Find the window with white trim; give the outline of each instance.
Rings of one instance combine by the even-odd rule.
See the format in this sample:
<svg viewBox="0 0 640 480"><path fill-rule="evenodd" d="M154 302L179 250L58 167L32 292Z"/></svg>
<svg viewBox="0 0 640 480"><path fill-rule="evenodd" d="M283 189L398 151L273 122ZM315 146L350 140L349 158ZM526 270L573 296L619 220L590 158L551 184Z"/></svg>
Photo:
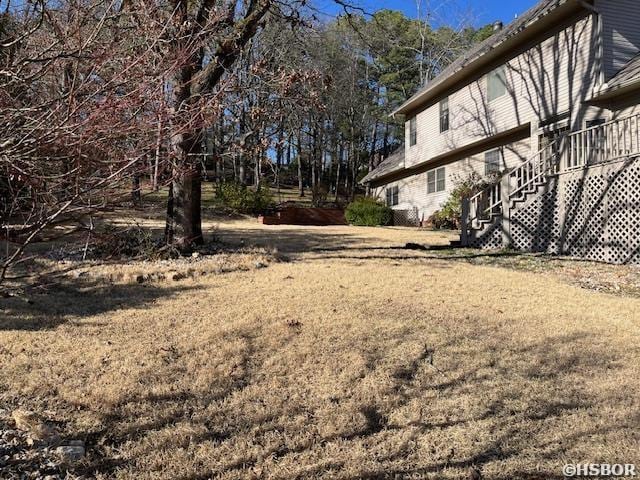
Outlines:
<svg viewBox="0 0 640 480"><path fill-rule="evenodd" d="M416 145L417 141L417 121L416 116L414 116L410 118L409 123L409 145L412 146Z"/></svg>
<svg viewBox="0 0 640 480"><path fill-rule="evenodd" d="M394 187L390 187L386 188L386 205L390 207L395 206L399 204L399 187L397 186L392 186Z"/></svg>
<svg viewBox="0 0 640 480"><path fill-rule="evenodd" d="M494 149L496 150L489 151L485 153L485 175L488 175L501 172L502 166L502 157L500 149Z"/></svg>
<svg viewBox="0 0 640 480"><path fill-rule="evenodd" d="M434 169L427 172L427 194L433 193L440 192L445 190L445 167L439 167L441 168Z"/></svg>
<svg viewBox="0 0 640 480"><path fill-rule="evenodd" d="M440 133L442 133L449 130L450 122L449 98L447 97L440 101L439 107L440 129Z"/></svg>
<svg viewBox="0 0 640 480"><path fill-rule="evenodd" d="M487 98L489 102L498 98L502 96L506 93L506 79L505 66L503 65L490 72L487 76Z"/></svg>

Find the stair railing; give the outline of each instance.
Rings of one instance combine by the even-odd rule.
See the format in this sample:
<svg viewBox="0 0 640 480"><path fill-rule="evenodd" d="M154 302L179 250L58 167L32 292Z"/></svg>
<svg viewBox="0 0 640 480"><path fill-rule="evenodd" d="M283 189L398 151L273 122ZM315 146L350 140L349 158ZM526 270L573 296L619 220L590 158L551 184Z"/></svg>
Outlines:
<svg viewBox="0 0 640 480"><path fill-rule="evenodd" d="M561 159L565 154L566 136L564 135L557 138L538 151L536 154L526 161L515 167L507 174L513 181L513 187L510 191L509 196L510 199L518 199L528 190L535 187L536 183L541 181L548 175L552 175L558 173L561 169Z"/></svg>
<svg viewBox="0 0 640 480"><path fill-rule="evenodd" d="M500 214L502 202L501 195L500 182L498 182L488 186L469 198L469 202L470 224L476 228L481 220L489 220L493 215Z"/></svg>
<svg viewBox="0 0 640 480"><path fill-rule="evenodd" d="M498 179L498 181L488 186L469 198L469 218L467 224L473 227L477 227L481 221L489 220L493 217L502 213L502 194L501 182L505 177L512 178L514 188L510 190L509 198L514 198L532 185L546 174L556 173L560 167L558 159L560 151L557 147L560 143L560 137L546 146L529 159L520 165L508 171Z"/></svg>

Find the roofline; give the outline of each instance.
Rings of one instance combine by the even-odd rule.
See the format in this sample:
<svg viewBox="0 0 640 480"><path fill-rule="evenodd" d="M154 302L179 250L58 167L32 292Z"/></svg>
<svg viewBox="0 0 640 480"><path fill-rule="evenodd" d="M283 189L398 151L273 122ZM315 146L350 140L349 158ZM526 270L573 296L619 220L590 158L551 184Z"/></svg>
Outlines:
<svg viewBox="0 0 640 480"><path fill-rule="evenodd" d="M390 177L399 176L401 173L402 178L418 173L417 170L433 168L459 160L464 157L473 155L517 141L531 136L531 123L528 122L508 130L497 133L494 135L440 154L425 161L421 162L399 169L369 180L365 182L361 181L363 185L374 183L380 181L384 184L385 180L389 181Z"/></svg>
<svg viewBox="0 0 640 480"><path fill-rule="evenodd" d="M558 23L572 12L576 12L584 9L594 11L592 6L588 4L583 0L556 0L557 4L552 10L546 13L542 13L530 20L521 28L491 47L489 51L479 54L468 63L446 77L437 77L421 91L416 93L390 114L392 118L400 114L406 114L417 109L471 75L480 69L487 66L516 47L545 31L549 30L549 26Z"/></svg>
<svg viewBox="0 0 640 480"><path fill-rule="evenodd" d="M594 91L590 99L586 100L586 103L594 103L612 99L632 92L640 87L640 77L634 77L618 85L610 87L606 83Z"/></svg>

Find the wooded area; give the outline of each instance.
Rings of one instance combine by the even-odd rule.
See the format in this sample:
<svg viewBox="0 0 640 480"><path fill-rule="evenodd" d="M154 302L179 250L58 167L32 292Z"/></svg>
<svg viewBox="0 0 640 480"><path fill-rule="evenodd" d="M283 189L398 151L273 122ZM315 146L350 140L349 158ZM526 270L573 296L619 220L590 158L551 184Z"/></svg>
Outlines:
<svg viewBox="0 0 640 480"><path fill-rule="evenodd" d="M153 190L168 185L166 241L186 250L202 242L201 215L201 181L232 182L257 188L296 184L300 194L319 202L327 197L353 199L360 178L403 141L403 125L387 115L469 46L491 34L490 26L474 30L469 14L437 25L432 11L424 11L414 20L399 12L384 10L371 15L356 7L337 0L344 13L330 20L306 1L254 0L170 0L166 2L127 0L72 0L21 2L2 0L0 22L0 185L2 229L8 245L1 274L44 229L61 222L81 221L87 214L139 199L141 183Z"/></svg>

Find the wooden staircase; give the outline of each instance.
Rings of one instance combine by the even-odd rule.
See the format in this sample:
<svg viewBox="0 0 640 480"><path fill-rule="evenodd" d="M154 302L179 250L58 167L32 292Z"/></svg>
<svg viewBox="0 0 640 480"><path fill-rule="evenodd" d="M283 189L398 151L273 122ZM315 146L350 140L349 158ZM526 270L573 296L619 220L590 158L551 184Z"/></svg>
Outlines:
<svg viewBox="0 0 640 480"><path fill-rule="evenodd" d="M562 173L583 169L628 157L640 156L640 114L622 118L600 125L563 135L547 145L528 160L503 174L493 183L468 199L463 200L461 246L500 248L510 246L509 231L509 221L511 214L531 199L540 196L550 186L550 180Z"/></svg>

